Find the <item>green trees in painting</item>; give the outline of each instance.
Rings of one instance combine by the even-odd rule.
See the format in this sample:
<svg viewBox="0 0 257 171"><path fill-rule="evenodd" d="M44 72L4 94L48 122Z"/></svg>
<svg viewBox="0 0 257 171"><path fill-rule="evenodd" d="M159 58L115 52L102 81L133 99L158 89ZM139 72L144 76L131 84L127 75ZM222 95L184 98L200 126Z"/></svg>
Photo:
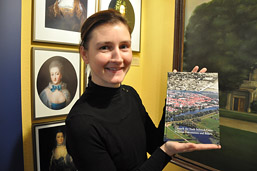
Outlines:
<svg viewBox="0 0 257 171"><path fill-rule="evenodd" d="M183 71L190 71L195 65L199 65L201 67L207 67L209 72L219 72L220 91L237 90L243 81L248 79L249 73L252 68L257 62L257 0L213 0L197 7L194 12L189 21L189 24L186 26L184 43L183 66Z"/></svg>

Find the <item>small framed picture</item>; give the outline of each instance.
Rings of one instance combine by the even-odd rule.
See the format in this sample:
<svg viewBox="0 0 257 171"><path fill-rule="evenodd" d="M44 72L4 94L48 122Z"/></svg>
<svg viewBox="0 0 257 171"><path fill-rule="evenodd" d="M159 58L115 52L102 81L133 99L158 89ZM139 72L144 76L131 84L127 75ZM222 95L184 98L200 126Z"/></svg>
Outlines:
<svg viewBox="0 0 257 171"><path fill-rule="evenodd" d="M33 48L33 80L34 88L33 86L34 112L34 117L35 119L47 117L51 117L55 116L68 114L71 108L79 97L80 95L80 57L78 52L70 51L53 50L47 49Z"/></svg>
<svg viewBox="0 0 257 171"><path fill-rule="evenodd" d="M132 51L136 52L140 52L141 26L141 0L121 0L123 1L115 0L100 0L99 7L100 10L114 9L118 11L123 15L125 16L125 17L128 21L128 23L132 31L131 37L132 41Z"/></svg>
<svg viewBox="0 0 257 171"><path fill-rule="evenodd" d="M33 134L34 156L34 162L35 170L38 171L67 170L71 171L75 171L77 170L73 162L73 161L72 157L68 154L66 146L66 138L65 123L64 121L61 121L57 122L47 123L41 124L37 124L33 125Z"/></svg>
<svg viewBox="0 0 257 171"><path fill-rule="evenodd" d="M74 1L68 0L34 0L34 28L33 41L65 44L78 45L80 41L80 28L85 20L91 15L95 13L96 9L96 0L78 0Z"/></svg>

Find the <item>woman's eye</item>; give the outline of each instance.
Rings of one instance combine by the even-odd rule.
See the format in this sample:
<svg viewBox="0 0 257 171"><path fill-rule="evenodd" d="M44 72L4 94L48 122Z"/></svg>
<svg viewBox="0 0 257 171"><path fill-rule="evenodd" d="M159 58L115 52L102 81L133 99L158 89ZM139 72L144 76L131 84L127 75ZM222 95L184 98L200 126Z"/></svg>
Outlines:
<svg viewBox="0 0 257 171"><path fill-rule="evenodd" d="M110 48L107 46L103 46L98 49L102 50L108 50Z"/></svg>
<svg viewBox="0 0 257 171"><path fill-rule="evenodd" d="M127 48L127 45L123 45L122 44L121 49L123 49Z"/></svg>
<svg viewBox="0 0 257 171"><path fill-rule="evenodd" d="M121 49L125 49L129 48L129 45L125 44L120 46Z"/></svg>

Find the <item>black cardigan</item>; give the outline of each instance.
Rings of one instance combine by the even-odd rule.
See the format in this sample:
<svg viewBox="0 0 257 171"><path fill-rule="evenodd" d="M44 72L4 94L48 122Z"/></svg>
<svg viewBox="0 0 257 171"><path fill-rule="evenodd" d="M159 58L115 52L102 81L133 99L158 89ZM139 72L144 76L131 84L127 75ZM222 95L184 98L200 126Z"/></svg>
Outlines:
<svg viewBox="0 0 257 171"><path fill-rule="evenodd" d="M78 170L81 171L112 171L116 170L121 171L143 170L152 171L158 171L163 169L171 158L158 147L163 144L164 118L163 116L159 128L156 128L145 109L138 94L132 87L123 85L118 88L109 88L99 86L90 81L89 86L84 93L72 108L66 120L67 146L68 151L71 155ZM147 160L146 152L150 153L151 157Z"/></svg>

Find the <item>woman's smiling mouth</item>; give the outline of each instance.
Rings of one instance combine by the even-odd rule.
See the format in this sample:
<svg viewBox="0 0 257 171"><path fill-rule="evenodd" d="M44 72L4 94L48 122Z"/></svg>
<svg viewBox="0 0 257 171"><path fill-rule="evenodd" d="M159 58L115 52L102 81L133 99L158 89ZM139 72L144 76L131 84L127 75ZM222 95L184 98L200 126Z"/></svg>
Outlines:
<svg viewBox="0 0 257 171"><path fill-rule="evenodd" d="M115 67L107 67L104 69L111 71L117 71L122 70L122 67L117 67L119 68Z"/></svg>

